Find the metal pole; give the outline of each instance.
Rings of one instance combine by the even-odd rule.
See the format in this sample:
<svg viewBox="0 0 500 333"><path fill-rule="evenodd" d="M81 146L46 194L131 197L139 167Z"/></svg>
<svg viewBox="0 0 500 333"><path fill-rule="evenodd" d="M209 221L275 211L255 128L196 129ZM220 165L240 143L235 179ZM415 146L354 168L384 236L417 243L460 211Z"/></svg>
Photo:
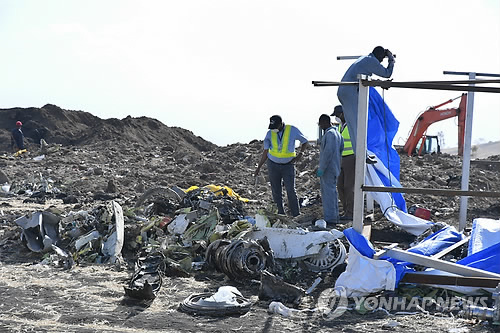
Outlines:
<svg viewBox="0 0 500 333"><path fill-rule="evenodd" d="M354 60L359 58L362 56L337 56L337 60ZM393 57L396 58L396 54L393 54Z"/></svg>
<svg viewBox="0 0 500 333"><path fill-rule="evenodd" d="M500 83L500 79L498 80L474 80L474 82L466 81L470 85L452 84L453 81L442 81L445 83L441 83L438 81L408 82L382 81L383 80L363 80L363 84L366 85L376 87L381 87L387 89L392 87L401 88L424 89L438 90L461 91L487 92L492 93L500 93L500 87L495 87L471 86L470 83L474 83L478 84L487 82L492 83ZM316 81L312 81L313 85L320 87L348 85L357 85L359 82L338 82ZM460 83L465 81L456 81Z"/></svg>
<svg viewBox="0 0 500 333"><path fill-rule="evenodd" d="M371 186L367 186L363 185L361 189L365 192L374 192L397 193L402 193L421 194L441 196L458 196L481 197L487 197L500 198L500 192L482 191L467 191L448 189L421 188L409 188L399 187Z"/></svg>
<svg viewBox="0 0 500 333"><path fill-rule="evenodd" d="M354 205L353 212L353 228L361 234L363 230L364 212L364 194L362 190L362 186L365 180L366 160L366 152L367 130L369 87L362 84L361 79L365 79L367 77L361 77L358 85L359 92L358 97L358 114L356 140L355 167Z"/></svg>
<svg viewBox="0 0 500 333"><path fill-rule="evenodd" d="M465 134L464 151L463 156L462 173L461 190L466 191L469 189L469 185L471 145L472 128L473 118L474 96L474 92L469 90L467 98L467 110L466 115ZM466 226L466 224L468 201L468 196L462 196L460 199L459 226L459 231L463 231ZM468 74L470 80L474 80L477 74L472 72ZM474 82L469 85L474 85Z"/></svg>
<svg viewBox="0 0 500 333"><path fill-rule="evenodd" d="M443 74L462 75L467 75L470 77L471 72L463 72L447 71L443 71ZM476 76L489 77L500 77L500 74L488 73L475 73L475 78Z"/></svg>
<svg viewBox="0 0 500 333"><path fill-rule="evenodd" d="M362 56L337 56L337 60L350 60L357 59Z"/></svg>

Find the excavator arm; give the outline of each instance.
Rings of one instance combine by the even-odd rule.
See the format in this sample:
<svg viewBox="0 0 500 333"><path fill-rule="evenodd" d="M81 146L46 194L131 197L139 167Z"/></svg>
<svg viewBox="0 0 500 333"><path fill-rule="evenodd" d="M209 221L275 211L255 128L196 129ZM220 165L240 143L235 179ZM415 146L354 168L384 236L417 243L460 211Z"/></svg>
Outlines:
<svg viewBox="0 0 500 333"><path fill-rule="evenodd" d="M403 150L410 156L415 153L416 147L421 140L425 140L425 136L427 129L430 125L439 121L458 116L458 138L459 154L463 155L464 136L466 112L467 98L467 94L463 94L455 99L451 99L439 105L431 107L419 115L414 125L407 141L404 146ZM458 108L440 109L439 108L452 102L460 97L461 100ZM418 153L420 156L422 148ZM422 143L421 148L424 147Z"/></svg>

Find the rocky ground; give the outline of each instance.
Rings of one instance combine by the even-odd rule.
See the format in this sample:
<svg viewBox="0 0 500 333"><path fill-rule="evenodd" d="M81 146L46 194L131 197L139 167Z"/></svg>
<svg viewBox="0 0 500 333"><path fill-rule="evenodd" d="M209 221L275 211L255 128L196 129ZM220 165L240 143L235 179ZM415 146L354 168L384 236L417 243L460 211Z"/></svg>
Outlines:
<svg viewBox="0 0 500 333"><path fill-rule="evenodd" d="M329 331L333 329L353 332L395 330L475 332L494 331L493 326L481 322L457 318L449 314L390 315L380 312L361 314L351 310L333 322L306 312L288 319L266 311L270 302L258 300L259 281L231 281L221 273L212 270L194 271L183 277L166 277L157 298L150 303L137 302L126 297L123 288L130 279L139 248L125 247L122 265L99 264L81 260L68 270L41 263L48 255L29 251L20 240L21 230L13 221L30 212L50 210L63 218L77 211L92 211L114 200L123 207L124 212L131 212L144 191L157 186L186 188L211 184L228 186L251 202L242 205L245 215L251 216L271 206L271 195L265 168L256 182L252 175L262 150L262 141L219 147L183 129L168 127L156 120L148 118L100 119L82 111L67 111L53 105L47 105L42 108L0 110L0 138L4 145L0 147L5 152L0 161L0 183L9 185L9 194L4 193L0 199L0 332L188 332L192 331L237 332ZM404 187L460 189L461 159L456 155L441 154L421 157L401 156L401 182ZM255 303L247 314L239 317L223 317L215 318L189 315L178 311L179 303L192 293L213 292L221 285L233 285ZM310 228L321 215L318 179L313 175L320 153L313 145L297 165L297 190L299 197L310 202L299 218L288 220L290 225ZM408 206L419 205L431 211L431 220L458 226L459 198L409 194L405 196ZM470 190L500 192L499 167L500 155L492 155L480 163L473 163L470 170ZM376 210L371 241L410 243L415 237L394 227ZM468 227L475 217L500 218L500 204L497 198L469 198ZM24 131L29 141L27 154L14 158L8 150L9 127L18 119L22 120ZM320 273L323 281L315 292L303 299L300 308L315 308L320 290L332 286L340 268L331 273ZM284 279L306 290L319 274L292 269ZM49 144L42 152L38 141L42 137ZM128 225L126 232L136 229ZM127 216L126 224L133 223Z"/></svg>

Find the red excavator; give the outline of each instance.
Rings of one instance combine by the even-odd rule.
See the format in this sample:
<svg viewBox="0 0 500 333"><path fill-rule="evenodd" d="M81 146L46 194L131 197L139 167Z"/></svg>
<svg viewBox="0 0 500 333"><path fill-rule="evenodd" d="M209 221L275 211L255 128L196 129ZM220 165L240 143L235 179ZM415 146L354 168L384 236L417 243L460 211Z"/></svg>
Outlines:
<svg viewBox="0 0 500 333"><path fill-rule="evenodd" d="M458 117L458 151L459 155L463 156L464 135L466 114L467 94L464 93L460 96L456 97L436 106L431 107L420 114L415 123L408 139L403 149L410 156L414 154L420 155L431 152L433 140L437 141L437 150L439 153L439 143L436 136L426 135L427 128L432 124L439 121L454 117ZM452 102L461 97L459 108L437 109Z"/></svg>

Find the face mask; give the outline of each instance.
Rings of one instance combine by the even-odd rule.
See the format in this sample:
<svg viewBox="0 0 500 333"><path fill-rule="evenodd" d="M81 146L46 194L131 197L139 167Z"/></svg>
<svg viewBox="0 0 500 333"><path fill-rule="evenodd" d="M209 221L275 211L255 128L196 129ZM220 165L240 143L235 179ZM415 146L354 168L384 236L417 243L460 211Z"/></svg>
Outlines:
<svg viewBox="0 0 500 333"><path fill-rule="evenodd" d="M279 129L271 129L272 132L278 133L279 131Z"/></svg>

